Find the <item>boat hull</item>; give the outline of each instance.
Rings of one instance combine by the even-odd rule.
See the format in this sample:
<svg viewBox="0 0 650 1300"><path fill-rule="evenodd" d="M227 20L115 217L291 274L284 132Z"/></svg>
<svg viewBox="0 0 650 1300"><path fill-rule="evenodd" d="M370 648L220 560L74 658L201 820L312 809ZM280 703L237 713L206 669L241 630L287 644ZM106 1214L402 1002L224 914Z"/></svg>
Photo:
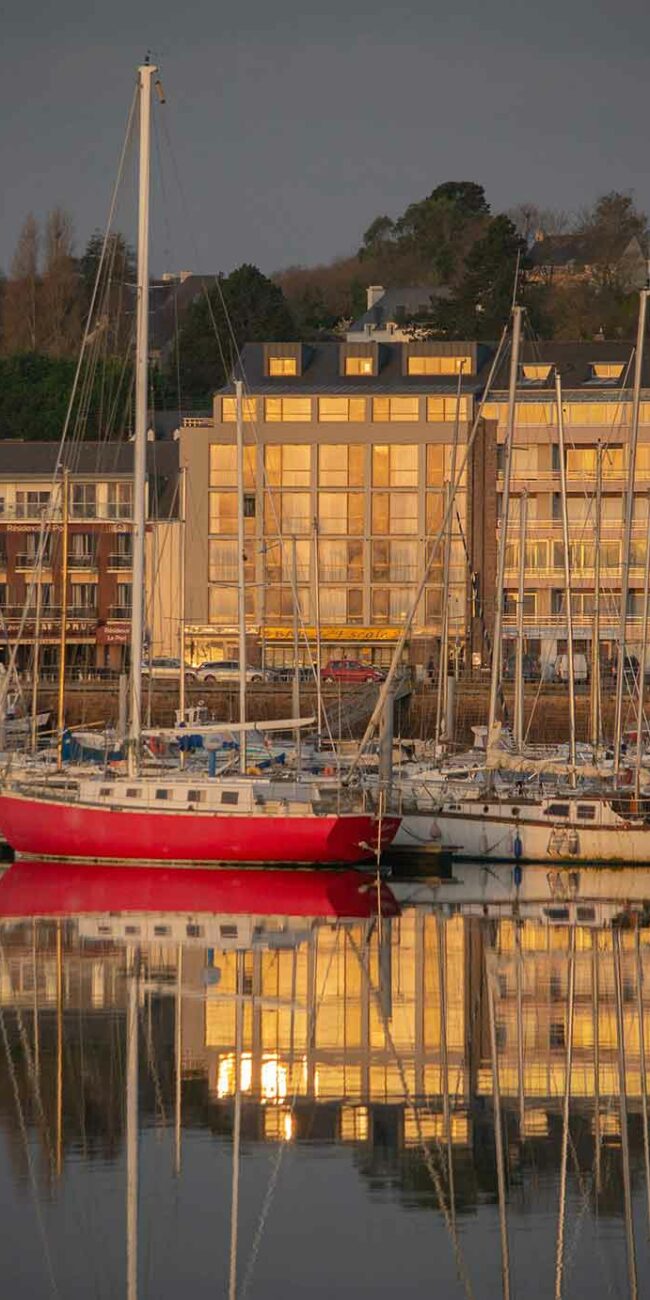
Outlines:
<svg viewBox="0 0 650 1300"><path fill-rule="evenodd" d="M547 822L523 816L516 822L505 817L482 815L464 810L454 813L437 811L429 817L405 818L405 833L411 830L421 838L428 834L435 843L451 852L454 859L468 861L586 863L650 864L650 825L553 826Z"/></svg>
<svg viewBox="0 0 650 1300"><path fill-rule="evenodd" d="M19 855L125 862L163 862L269 864L357 864L375 858L379 821L369 814L295 815L244 815L177 813L103 807L4 793L0 794L0 830ZM389 845L398 827L399 818L383 818L381 830L382 846Z"/></svg>

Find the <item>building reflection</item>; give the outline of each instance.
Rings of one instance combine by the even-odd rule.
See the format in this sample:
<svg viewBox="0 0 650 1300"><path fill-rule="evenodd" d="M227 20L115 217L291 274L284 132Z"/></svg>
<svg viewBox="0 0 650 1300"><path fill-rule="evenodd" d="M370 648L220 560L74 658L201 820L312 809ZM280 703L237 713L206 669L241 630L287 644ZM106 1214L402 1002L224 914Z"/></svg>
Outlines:
<svg viewBox="0 0 650 1300"><path fill-rule="evenodd" d="M533 910L522 916L511 906L488 918L461 909L452 913L430 902L404 908L398 917L336 918L281 915L107 912L64 919L17 918L3 924L0 934L0 1113L16 1162L22 1162L18 1117L41 1134L43 1177L62 1172L69 1149L113 1157L125 1143L124 1061L129 980L137 967L140 1125L204 1127L229 1138L239 1088L243 1142L336 1142L353 1147L359 1173L374 1185L388 1184L407 1204L441 1204L426 1158L434 1157L446 1198L452 1176L455 1208L458 1212L497 1192L494 1131L495 1088L503 1117L509 1178L520 1177L528 1164L559 1169L567 1079L571 1142L578 1168L611 1170L596 1189L602 1207L620 1213L622 1123L628 1126L632 1180L640 1178L645 1157L643 1119L647 1077L643 1072L650 1035L650 936L642 909L632 915L620 905ZM239 996L242 1008L240 1045L236 1044ZM490 998L493 1002L494 1039L490 1031Z"/></svg>

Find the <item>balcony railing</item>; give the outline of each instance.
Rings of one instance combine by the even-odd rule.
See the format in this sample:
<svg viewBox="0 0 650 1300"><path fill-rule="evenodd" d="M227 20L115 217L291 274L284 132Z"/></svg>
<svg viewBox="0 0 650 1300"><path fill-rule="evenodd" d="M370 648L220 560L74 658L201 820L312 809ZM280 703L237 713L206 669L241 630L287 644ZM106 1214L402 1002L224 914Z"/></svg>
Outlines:
<svg viewBox="0 0 650 1300"><path fill-rule="evenodd" d="M120 570L132 568L133 558L131 554L117 553L111 553L108 558L108 570Z"/></svg>
<svg viewBox="0 0 650 1300"><path fill-rule="evenodd" d="M39 561L36 553L27 552L17 554L15 561L15 566L16 570L25 570L33 568ZM52 559L50 551L46 551L40 558L40 564L44 567L51 567Z"/></svg>
<svg viewBox="0 0 650 1300"><path fill-rule="evenodd" d="M67 613L67 617L71 619L96 620L98 615L97 606L95 605L90 606L84 605L69 605Z"/></svg>
<svg viewBox="0 0 650 1300"><path fill-rule="evenodd" d="M114 605L110 607L108 615L109 619L130 620L132 613L132 606L130 605Z"/></svg>
<svg viewBox="0 0 650 1300"><path fill-rule="evenodd" d="M97 554L93 552L91 553L73 553L69 555L68 564L70 569L91 569L97 567Z"/></svg>

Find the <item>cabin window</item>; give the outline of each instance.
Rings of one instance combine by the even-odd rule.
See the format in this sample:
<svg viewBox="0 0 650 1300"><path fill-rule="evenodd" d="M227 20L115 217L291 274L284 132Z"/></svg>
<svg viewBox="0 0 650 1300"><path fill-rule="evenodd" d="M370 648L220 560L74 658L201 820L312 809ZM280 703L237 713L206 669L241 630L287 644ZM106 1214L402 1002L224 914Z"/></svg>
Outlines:
<svg viewBox="0 0 650 1300"><path fill-rule="evenodd" d="M129 787L126 791L126 798L141 798L141 789L133 787Z"/></svg>
<svg viewBox="0 0 650 1300"><path fill-rule="evenodd" d="M101 797L110 797L112 793L111 787L102 787L99 792Z"/></svg>
<svg viewBox="0 0 650 1300"><path fill-rule="evenodd" d="M188 802L200 802L205 801L207 791L199 789L192 789L188 791L187 796Z"/></svg>
<svg viewBox="0 0 650 1300"><path fill-rule="evenodd" d="M561 1049L565 1048L565 1029L563 1021L557 1021L550 1024L549 1041L550 1048Z"/></svg>
<svg viewBox="0 0 650 1300"><path fill-rule="evenodd" d="M220 938L237 938L238 931L236 925L220 925Z"/></svg>
<svg viewBox="0 0 650 1300"><path fill-rule="evenodd" d="M125 925L125 934L137 936L140 935L140 925Z"/></svg>
<svg viewBox="0 0 650 1300"><path fill-rule="evenodd" d="M100 924L98 927L98 933L105 935L112 935L112 929L111 925L107 924Z"/></svg>
<svg viewBox="0 0 650 1300"><path fill-rule="evenodd" d="M160 937L167 936L171 934L171 927L167 925L154 925L154 935Z"/></svg>
<svg viewBox="0 0 650 1300"><path fill-rule="evenodd" d="M223 791L221 794L221 804L235 805L238 804L239 796L239 792L235 791Z"/></svg>
<svg viewBox="0 0 650 1300"><path fill-rule="evenodd" d="M203 926L191 923L186 925L186 936L189 938L201 938L203 934Z"/></svg>
<svg viewBox="0 0 650 1300"><path fill-rule="evenodd" d="M546 811L546 815L556 817L569 817L569 804L551 803Z"/></svg>
<svg viewBox="0 0 650 1300"><path fill-rule="evenodd" d="M595 806L589 805L577 804L577 813L578 817L587 820L594 820L596 812Z"/></svg>
<svg viewBox="0 0 650 1300"><path fill-rule="evenodd" d="M163 800L167 800L170 796L170 791L167 789L156 789L156 799Z"/></svg>
<svg viewBox="0 0 650 1300"><path fill-rule="evenodd" d="M577 907L577 922L593 922L595 919L595 909L593 906L579 905Z"/></svg>

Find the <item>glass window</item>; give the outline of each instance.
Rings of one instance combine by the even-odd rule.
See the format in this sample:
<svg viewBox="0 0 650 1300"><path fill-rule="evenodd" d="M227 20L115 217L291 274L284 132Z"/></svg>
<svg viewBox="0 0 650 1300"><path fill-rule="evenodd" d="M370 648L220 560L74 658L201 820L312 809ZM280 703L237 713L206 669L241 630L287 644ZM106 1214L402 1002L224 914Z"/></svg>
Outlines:
<svg viewBox="0 0 650 1300"><path fill-rule="evenodd" d="M70 506L70 512L73 517L95 518L97 512L96 497L96 483L73 483L72 488Z"/></svg>
<svg viewBox="0 0 650 1300"><path fill-rule="evenodd" d="M408 534L417 533L418 527L418 506L417 493L390 493L390 533L404 533Z"/></svg>
<svg viewBox="0 0 650 1300"><path fill-rule="evenodd" d="M309 445L295 444L285 444L283 445L268 445L265 450L265 463L267 480L270 486L298 487L302 486L309 487L311 478L311 449Z"/></svg>
<svg viewBox="0 0 650 1300"><path fill-rule="evenodd" d="M550 364L546 363L524 363L521 367L522 375L523 379L532 382L542 382L549 379L551 368Z"/></svg>
<svg viewBox="0 0 650 1300"><path fill-rule="evenodd" d="M320 593L320 615L322 621L337 623L345 623L347 613L346 588L333 588L323 587Z"/></svg>
<svg viewBox="0 0 650 1300"><path fill-rule="evenodd" d="M237 492L219 492L211 491L209 495L209 502L210 514L209 525L211 533L237 533Z"/></svg>
<svg viewBox="0 0 650 1300"><path fill-rule="evenodd" d="M456 396L428 396L427 401L427 420L434 422L455 422L456 418L462 421L470 419L470 398L461 396L459 400ZM484 413L484 418L488 418Z"/></svg>
<svg viewBox="0 0 650 1300"><path fill-rule="evenodd" d="M436 587L434 588L427 588L425 596L425 619L427 623L431 623L440 619L442 615L442 587Z"/></svg>
<svg viewBox="0 0 650 1300"><path fill-rule="evenodd" d="M623 406L615 401L609 402L569 402L563 407L565 423L573 425L613 425L617 423L629 413L629 408Z"/></svg>
<svg viewBox="0 0 650 1300"><path fill-rule="evenodd" d="M362 535L364 530L364 497L363 493L321 492L318 499L319 522L320 530L323 534L350 534L354 536Z"/></svg>
<svg viewBox="0 0 650 1300"><path fill-rule="evenodd" d="M361 446L331 445L321 445L318 450L319 460L319 487L355 487L364 485L365 448Z"/></svg>
<svg viewBox="0 0 650 1300"><path fill-rule="evenodd" d="M381 422L393 421L398 422L417 422L419 418L419 397L374 397L373 402L373 420Z"/></svg>
<svg viewBox="0 0 650 1300"><path fill-rule="evenodd" d="M363 422L366 417L366 398L328 397L318 398L318 417L320 422Z"/></svg>
<svg viewBox="0 0 650 1300"><path fill-rule="evenodd" d="M283 492L281 500L281 529L283 534L305 534L311 532L311 498L309 493L293 492Z"/></svg>
<svg viewBox="0 0 650 1300"><path fill-rule="evenodd" d="M387 623L389 615L389 594L388 589L380 588L373 588L371 599L371 614L373 623Z"/></svg>
<svg viewBox="0 0 650 1300"><path fill-rule="evenodd" d="M238 571L238 548L236 540L225 541L209 539L209 578L211 582L223 581L232 582L237 581Z"/></svg>
<svg viewBox="0 0 650 1300"><path fill-rule="evenodd" d="M237 449L235 444L216 444L211 444L209 451L210 465L210 487L237 487ZM255 447L244 447L244 487L253 487L255 479Z"/></svg>
<svg viewBox="0 0 650 1300"><path fill-rule="evenodd" d="M621 378L624 370L624 365L620 363L610 363L598 362L591 365L592 373L595 378L609 380Z"/></svg>
<svg viewBox="0 0 650 1300"><path fill-rule="evenodd" d="M48 508L50 500L50 491L32 491L16 490L16 519L39 517Z"/></svg>
<svg viewBox="0 0 650 1300"><path fill-rule="evenodd" d="M242 398L242 417L244 422L255 422L258 417L258 406L256 397L248 397L246 396ZM222 422L227 423L235 423L237 416L237 406L236 397L224 397L222 400Z"/></svg>
<svg viewBox="0 0 650 1300"><path fill-rule="evenodd" d="M442 525L444 512L444 495L441 490L440 492L427 492L426 497L426 529L428 534L436 533Z"/></svg>
<svg viewBox="0 0 650 1300"><path fill-rule="evenodd" d="M389 497L388 493L383 493L374 492L372 498L372 530L373 534L384 535L388 534L390 517L389 506Z"/></svg>
<svg viewBox="0 0 650 1300"><path fill-rule="evenodd" d="M444 444L429 444L427 447L427 483L432 486L442 486L444 479Z"/></svg>
<svg viewBox="0 0 650 1300"><path fill-rule="evenodd" d="M399 623L404 621L410 612L413 602L415 594L415 590L411 587L391 587L389 593L389 618L391 623Z"/></svg>
<svg viewBox="0 0 650 1300"><path fill-rule="evenodd" d="M416 575L417 567L417 543L409 541L395 540L389 541L385 540L372 542L372 577L374 581L406 582L413 581Z"/></svg>
<svg viewBox="0 0 650 1300"><path fill-rule="evenodd" d="M132 482L112 482L108 481L107 512L109 518L130 518L132 511Z"/></svg>
<svg viewBox="0 0 650 1300"><path fill-rule="evenodd" d="M233 625L238 621L238 593L236 588L232 587L210 586L209 591L209 622L222 622Z"/></svg>
<svg viewBox="0 0 650 1300"><path fill-rule="evenodd" d="M360 356L354 356L348 355L345 359L344 373L348 376L372 376L374 373L374 360L372 355Z"/></svg>
<svg viewBox="0 0 650 1300"><path fill-rule="evenodd" d="M431 375L458 375L461 371L465 374L471 373L472 367L471 357L467 355L458 355L454 356L444 355L437 356L427 355L409 355L407 362L407 373L414 376Z"/></svg>
<svg viewBox="0 0 650 1300"><path fill-rule="evenodd" d="M310 422L312 417L312 401L310 397L266 397L265 402L265 418L267 422Z"/></svg>
<svg viewBox="0 0 650 1300"><path fill-rule="evenodd" d="M322 582L344 582L349 579L357 581L361 581L363 574L363 543L359 541L331 540L320 540L319 545L319 573Z"/></svg>
<svg viewBox="0 0 650 1300"><path fill-rule="evenodd" d="M296 376L298 372L297 358L294 356L270 356L268 359L268 372L270 376Z"/></svg>
<svg viewBox="0 0 650 1300"><path fill-rule="evenodd" d="M347 592L347 615L349 623L361 623L363 620L363 592L361 589L351 588Z"/></svg>
<svg viewBox="0 0 650 1300"><path fill-rule="evenodd" d="M418 449L417 445L389 446L375 445L373 449L373 486L417 486L418 478Z"/></svg>

